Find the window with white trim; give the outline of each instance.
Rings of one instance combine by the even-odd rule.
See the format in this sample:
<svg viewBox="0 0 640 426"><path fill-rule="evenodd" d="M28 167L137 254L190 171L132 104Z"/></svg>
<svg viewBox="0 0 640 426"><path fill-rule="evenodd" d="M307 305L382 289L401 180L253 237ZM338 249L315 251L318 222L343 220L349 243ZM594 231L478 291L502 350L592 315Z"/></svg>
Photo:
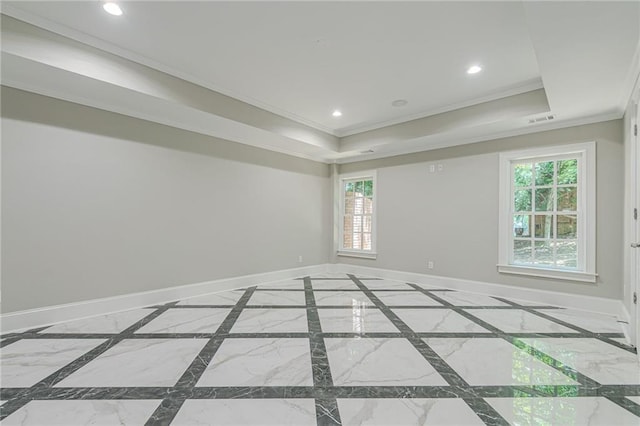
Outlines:
<svg viewBox="0 0 640 426"><path fill-rule="evenodd" d="M375 200L376 184L376 171L367 172L340 176L339 180L340 186L340 234L339 255L376 258L376 239L375 230L376 220L375 216L376 204Z"/></svg>
<svg viewBox="0 0 640 426"><path fill-rule="evenodd" d="M595 142L510 152L500 154L500 204L499 225L500 241L498 270L501 272L580 281L595 282Z"/></svg>

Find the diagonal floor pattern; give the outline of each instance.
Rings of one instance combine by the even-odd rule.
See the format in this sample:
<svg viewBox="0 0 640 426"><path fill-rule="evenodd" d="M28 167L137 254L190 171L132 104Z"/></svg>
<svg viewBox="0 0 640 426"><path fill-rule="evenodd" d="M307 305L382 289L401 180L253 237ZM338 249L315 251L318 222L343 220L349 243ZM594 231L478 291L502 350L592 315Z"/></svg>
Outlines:
<svg viewBox="0 0 640 426"><path fill-rule="evenodd" d="M627 345L621 328L612 317L411 283L335 274L323 274L186 299L181 301L3 335L0 345L1 364L0 419L3 425L87 424L214 425L460 425L553 424L640 425L640 367L635 349Z"/></svg>

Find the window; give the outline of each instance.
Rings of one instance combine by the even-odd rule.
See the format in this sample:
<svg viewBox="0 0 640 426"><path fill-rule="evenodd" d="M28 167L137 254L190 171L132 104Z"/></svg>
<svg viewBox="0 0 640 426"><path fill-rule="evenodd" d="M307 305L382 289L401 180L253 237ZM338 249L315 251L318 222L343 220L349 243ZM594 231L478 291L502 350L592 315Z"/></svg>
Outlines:
<svg viewBox="0 0 640 426"><path fill-rule="evenodd" d="M339 255L376 258L375 224L375 209L376 173L373 171L363 173L340 176L340 218L341 222L340 233Z"/></svg>
<svg viewBox="0 0 640 426"><path fill-rule="evenodd" d="M595 282L595 142L504 153L500 157L500 204L499 225L500 241L498 270L501 272L580 281Z"/></svg>

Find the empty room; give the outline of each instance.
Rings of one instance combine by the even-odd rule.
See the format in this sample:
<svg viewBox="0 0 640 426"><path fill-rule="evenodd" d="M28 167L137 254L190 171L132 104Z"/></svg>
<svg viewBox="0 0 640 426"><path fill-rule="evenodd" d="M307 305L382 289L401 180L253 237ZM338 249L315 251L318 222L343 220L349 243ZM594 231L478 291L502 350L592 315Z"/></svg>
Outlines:
<svg viewBox="0 0 640 426"><path fill-rule="evenodd" d="M639 298L640 288L640 107L640 2L636 1L290 1L1 1L0 425L256 425L290 426L382 425L640 425Z"/></svg>

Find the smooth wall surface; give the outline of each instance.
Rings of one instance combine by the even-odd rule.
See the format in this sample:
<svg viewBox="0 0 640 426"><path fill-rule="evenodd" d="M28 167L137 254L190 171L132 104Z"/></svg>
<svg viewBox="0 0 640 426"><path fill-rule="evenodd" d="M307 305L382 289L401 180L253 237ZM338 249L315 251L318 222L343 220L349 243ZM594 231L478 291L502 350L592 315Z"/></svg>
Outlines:
<svg viewBox="0 0 640 426"><path fill-rule="evenodd" d="M374 260L337 257L338 262L388 269L430 274L442 276L609 298L623 299L623 211L624 195L623 130L622 119L606 122L538 133L384 159L340 165L340 174L362 170L377 169L378 244L378 258ZM498 204L499 152L530 147L566 144L596 140L597 150L597 282L592 284L501 274L497 272L498 254ZM431 173L429 166L442 164L442 171ZM428 260L434 261L434 269L427 269Z"/></svg>
<svg viewBox="0 0 640 426"><path fill-rule="evenodd" d="M2 313L258 273L328 262L331 234L331 182L327 165L225 141L9 88L2 87Z"/></svg>

